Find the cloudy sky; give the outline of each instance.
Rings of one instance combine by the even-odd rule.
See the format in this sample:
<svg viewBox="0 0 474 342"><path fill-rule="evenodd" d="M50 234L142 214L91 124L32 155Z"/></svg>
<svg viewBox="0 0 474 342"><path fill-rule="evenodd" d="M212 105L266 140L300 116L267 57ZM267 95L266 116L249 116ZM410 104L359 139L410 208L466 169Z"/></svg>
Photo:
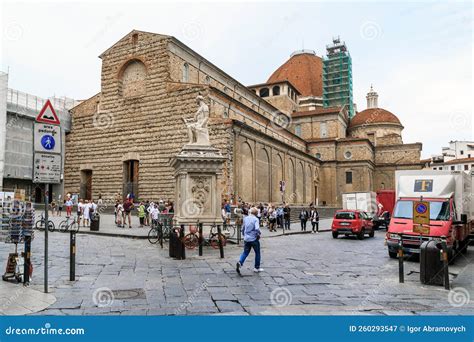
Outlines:
<svg viewBox="0 0 474 342"><path fill-rule="evenodd" d="M40 1L8 2L1 0L1 23L2 30L0 70L9 72L9 87L44 97L55 95L84 99L100 91L100 60L97 56L130 31L135 29L173 35L241 82L248 85L264 82L275 69L287 60L292 52L302 48L315 50L318 55L323 55L333 36L339 36L346 42L353 60L354 100L359 110L367 108L365 96L372 83L379 94L379 105L397 115L405 126L404 142L423 142L423 158L436 153L451 140L473 140L473 107L472 40L473 10L471 2L290 2L202 2L124 2L108 1L44 2Z"/></svg>

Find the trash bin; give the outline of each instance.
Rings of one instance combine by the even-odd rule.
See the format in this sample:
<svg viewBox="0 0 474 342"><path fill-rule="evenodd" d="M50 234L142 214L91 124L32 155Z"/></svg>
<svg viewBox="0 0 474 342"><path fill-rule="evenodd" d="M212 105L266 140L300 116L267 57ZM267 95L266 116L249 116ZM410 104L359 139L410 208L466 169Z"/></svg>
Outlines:
<svg viewBox="0 0 474 342"><path fill-rule="evenodd" d="M184 236L184 228L182 227L180 228L172 228L170 232L169 243L169 256L173 258L180 259L185 259L185 247L183 242L182 239Z"/></svg>
<svg viewBox="0 0 474 342"><path fill-rule="evenodd" d="M90 227L90 231L99 231L100 223L100 214L96 213L94 213L91 218Z"/></svg>
<svg viewBox="0 0 474 342"><path fill-rule="evenodd" d="M420 248L420 279L421 283L429 285L444 285L444 276L443 269L444 265L441 254L441 246L432 240L423 242Z"/></svg>

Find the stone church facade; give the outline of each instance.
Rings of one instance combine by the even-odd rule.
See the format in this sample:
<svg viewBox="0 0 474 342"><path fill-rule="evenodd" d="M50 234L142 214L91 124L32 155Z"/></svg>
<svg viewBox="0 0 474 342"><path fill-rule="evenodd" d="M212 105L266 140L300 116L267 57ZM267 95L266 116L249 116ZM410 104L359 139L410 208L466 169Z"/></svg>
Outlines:
<svg viewBox="0 0 474 342"><path fill-rule="evenodd" d="M72 127L66 138L65 170L64 174L65 192L79 193L81 197L110 199L132 192L137 199L174 199L174 182L171 161L188 139L184 118L191 118L196 110L196 97L201 94L210 108L209 129L211 142L225 157L222 180L222 199L241 199L252 202L288 202L294 204L307 204L311 202L333 206L340 205L340 194L349 191L362 191L393 188L393 173L396 168L421 168L420 159L421 144L403 144L401 137L402 125L394 115L380 114L384 109L370 108L349 120L343 108L322 108L318 84L317 57L302 53L292 57L289 62L298 65L303 64L292 59L304 58L310 69L286 68L287 76L274 75L264 84L249 87L242 84L173 37L133 30L102 54L101 91L72 109ZM286 181L284 196L280 191L280 181Z"/></svg>

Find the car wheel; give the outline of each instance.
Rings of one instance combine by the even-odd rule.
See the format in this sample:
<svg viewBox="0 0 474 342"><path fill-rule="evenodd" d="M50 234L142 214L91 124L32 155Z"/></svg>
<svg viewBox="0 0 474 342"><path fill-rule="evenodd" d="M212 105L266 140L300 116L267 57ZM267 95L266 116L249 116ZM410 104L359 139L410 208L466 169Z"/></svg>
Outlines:
<svg viewBox="0 0 474 342"><path fill-rule="evenodd" d="M362 229L357 235L357 239L362 240L364 239L365 231L365 229Z"/></svg>
<svg viewBox="0 0 474 342"><path fill-rule="evenodd" d="M332 233L332 237L335 239L339 238L338 237L338 233L333 231Z"/></svg>
<svg viewBox="0 0 474 342"><path fill-rule="evenodd" d="M374 230L371 230L370 234L369 232L369 237L372 238L374 237Z"/></svg>
<svg viewBox="0 0 474 342"><path fill-rule="evenodd" d="M393 252L389 250L388 251L389 257L395 259L398 257L397 252Z"/></svg>

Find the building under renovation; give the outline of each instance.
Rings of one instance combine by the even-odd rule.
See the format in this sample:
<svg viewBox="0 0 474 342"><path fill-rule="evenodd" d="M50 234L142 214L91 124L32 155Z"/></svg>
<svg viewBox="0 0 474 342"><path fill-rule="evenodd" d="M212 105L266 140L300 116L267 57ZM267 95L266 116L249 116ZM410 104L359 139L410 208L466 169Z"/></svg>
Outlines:
<svg viewBox="0 0 474 342"><path fill-rule="evenodd" d="M336 107L342 107L346 109L349 118L354 117L354 112L352 86L352 62L351 57L344 42L341 42L339 38L335 38L332 45L328 45L326 48L326 56L323 60L323 104L325 108Z"/></svg>
<svg viewBox="0 0 474 342"><path fill-rule="evenodd" d="M44 188L42 184L37 185L32 182L33 174L33 165L34 121L47 100L37 96L8 88L8 75L3 73L0 77L0 180L0 191L15 192L20 192L26 199L38 202L42 201ZM69 110L79 103L71 99L52 97L51 101L61 122L62 132L62 160L64 165L65 135L69 131L71 122ZM49 191L57 199L63 192L63 180L60 184L50 185Z"/></svg>

